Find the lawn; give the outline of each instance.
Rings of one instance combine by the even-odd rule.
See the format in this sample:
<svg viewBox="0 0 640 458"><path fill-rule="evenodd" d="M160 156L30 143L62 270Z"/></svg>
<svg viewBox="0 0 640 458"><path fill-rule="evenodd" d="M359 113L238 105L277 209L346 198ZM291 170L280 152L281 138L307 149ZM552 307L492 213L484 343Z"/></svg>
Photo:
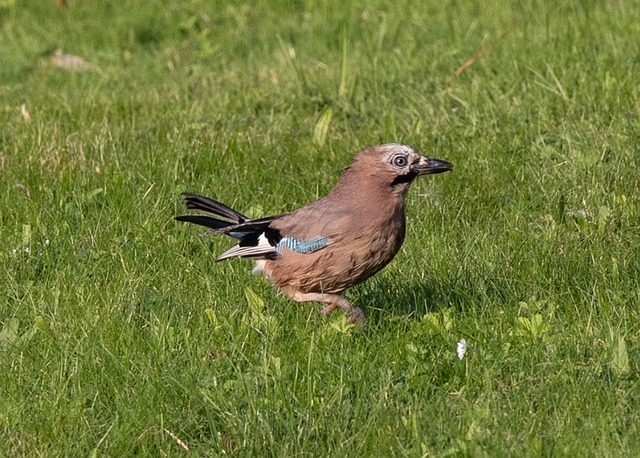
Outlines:
<svg viewBox="0 0 640 458"><path fill-rule="evenodd" d="M0 0L0 456L385 456L635 456L640 454L640 75L639 1L363 1L90 1ZM407 239L396 259L373 279L346 292L347 299L366 310L369 322L363 330L348 324L342 314L318 318L319 304L295 304L251 272L251 261L213 262L232 242L225 238L198 238L199 229L172 220L184 212L181 191L207 194L254 218L289 211L326 194L359 149L386 142L403 142L455 165L453 172L419 179L407 194ZM465 338L467 354L459 360L455 348Z"/></svg>

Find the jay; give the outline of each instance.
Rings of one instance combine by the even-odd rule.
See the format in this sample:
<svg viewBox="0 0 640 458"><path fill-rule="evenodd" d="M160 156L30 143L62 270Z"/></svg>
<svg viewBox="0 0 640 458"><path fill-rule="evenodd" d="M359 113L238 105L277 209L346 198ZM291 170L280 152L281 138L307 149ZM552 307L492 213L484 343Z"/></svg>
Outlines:
<svg viewBox="0 0 640 458"><path fill-rule="evenodd" d="M225 234L237 240L237 244L220 255L216 261L221 261L233 257L252 258L257 261L254 272L261 272L283 293L297 302L315 301L329 304L319 312L324 316L337 308L347 313L349 322L364 325L365 317L361 309L350 304L341 294L348 288L364 281L379 271L391 261L399 250L405 238L405 194L413 180L422 175L442 173L452 169L453 165L448 162L424 156L409 146L397 144L386 144L366 149L357 154L352 164L347 167L329 194L292 212L258 219L251 219L219 202L203 196L189 193L183 193L187 208L201 213L175 217L179 221L193 223L210 229L202 235Z"/></svg>

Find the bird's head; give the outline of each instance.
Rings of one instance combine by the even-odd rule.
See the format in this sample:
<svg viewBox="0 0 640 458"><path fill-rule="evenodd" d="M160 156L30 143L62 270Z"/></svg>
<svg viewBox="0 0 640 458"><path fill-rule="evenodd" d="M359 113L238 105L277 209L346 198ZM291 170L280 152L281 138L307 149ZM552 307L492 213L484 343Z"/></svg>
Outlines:
<svg viewBox="0 0 640 458"><path fill-rule="evenodd" d="M366 149L358 154L354 162L349 168L349 172L367 177L366 180L374 180L377 184L385 187L390 186L403 194L410 183L418 176L441 173L452 170L453 166L451 163L441 160L427 157L420 154L410 146L395 144L386 144Z"/></svg>

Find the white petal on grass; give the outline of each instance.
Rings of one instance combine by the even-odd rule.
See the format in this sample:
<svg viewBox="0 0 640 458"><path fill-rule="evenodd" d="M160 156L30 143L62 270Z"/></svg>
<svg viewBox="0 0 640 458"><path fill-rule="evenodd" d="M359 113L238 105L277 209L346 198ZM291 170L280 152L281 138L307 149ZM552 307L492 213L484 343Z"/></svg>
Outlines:
<svg viewBox="0 0 640 458"><path fill-rule="evenodd" d="M457 355L460 360L462 360L467 350L467 345L466 341L463 337L461 340L457 342Z"/></svg>

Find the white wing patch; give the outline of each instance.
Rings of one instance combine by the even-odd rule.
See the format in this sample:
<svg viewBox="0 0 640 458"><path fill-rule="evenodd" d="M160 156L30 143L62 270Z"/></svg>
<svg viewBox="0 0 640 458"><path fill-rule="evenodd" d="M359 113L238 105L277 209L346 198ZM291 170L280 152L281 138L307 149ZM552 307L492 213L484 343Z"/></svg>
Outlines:
<svg viewBox="0 0 640 458"><path fill-rule="evenodd" d="M264 234L261 234L258 240L258 244L255 246L244 246L238 245L234 246L220 255L215 261L220 261L234 256L245 257L258 257L275 253L275 247L269 242Z"/></svg>

